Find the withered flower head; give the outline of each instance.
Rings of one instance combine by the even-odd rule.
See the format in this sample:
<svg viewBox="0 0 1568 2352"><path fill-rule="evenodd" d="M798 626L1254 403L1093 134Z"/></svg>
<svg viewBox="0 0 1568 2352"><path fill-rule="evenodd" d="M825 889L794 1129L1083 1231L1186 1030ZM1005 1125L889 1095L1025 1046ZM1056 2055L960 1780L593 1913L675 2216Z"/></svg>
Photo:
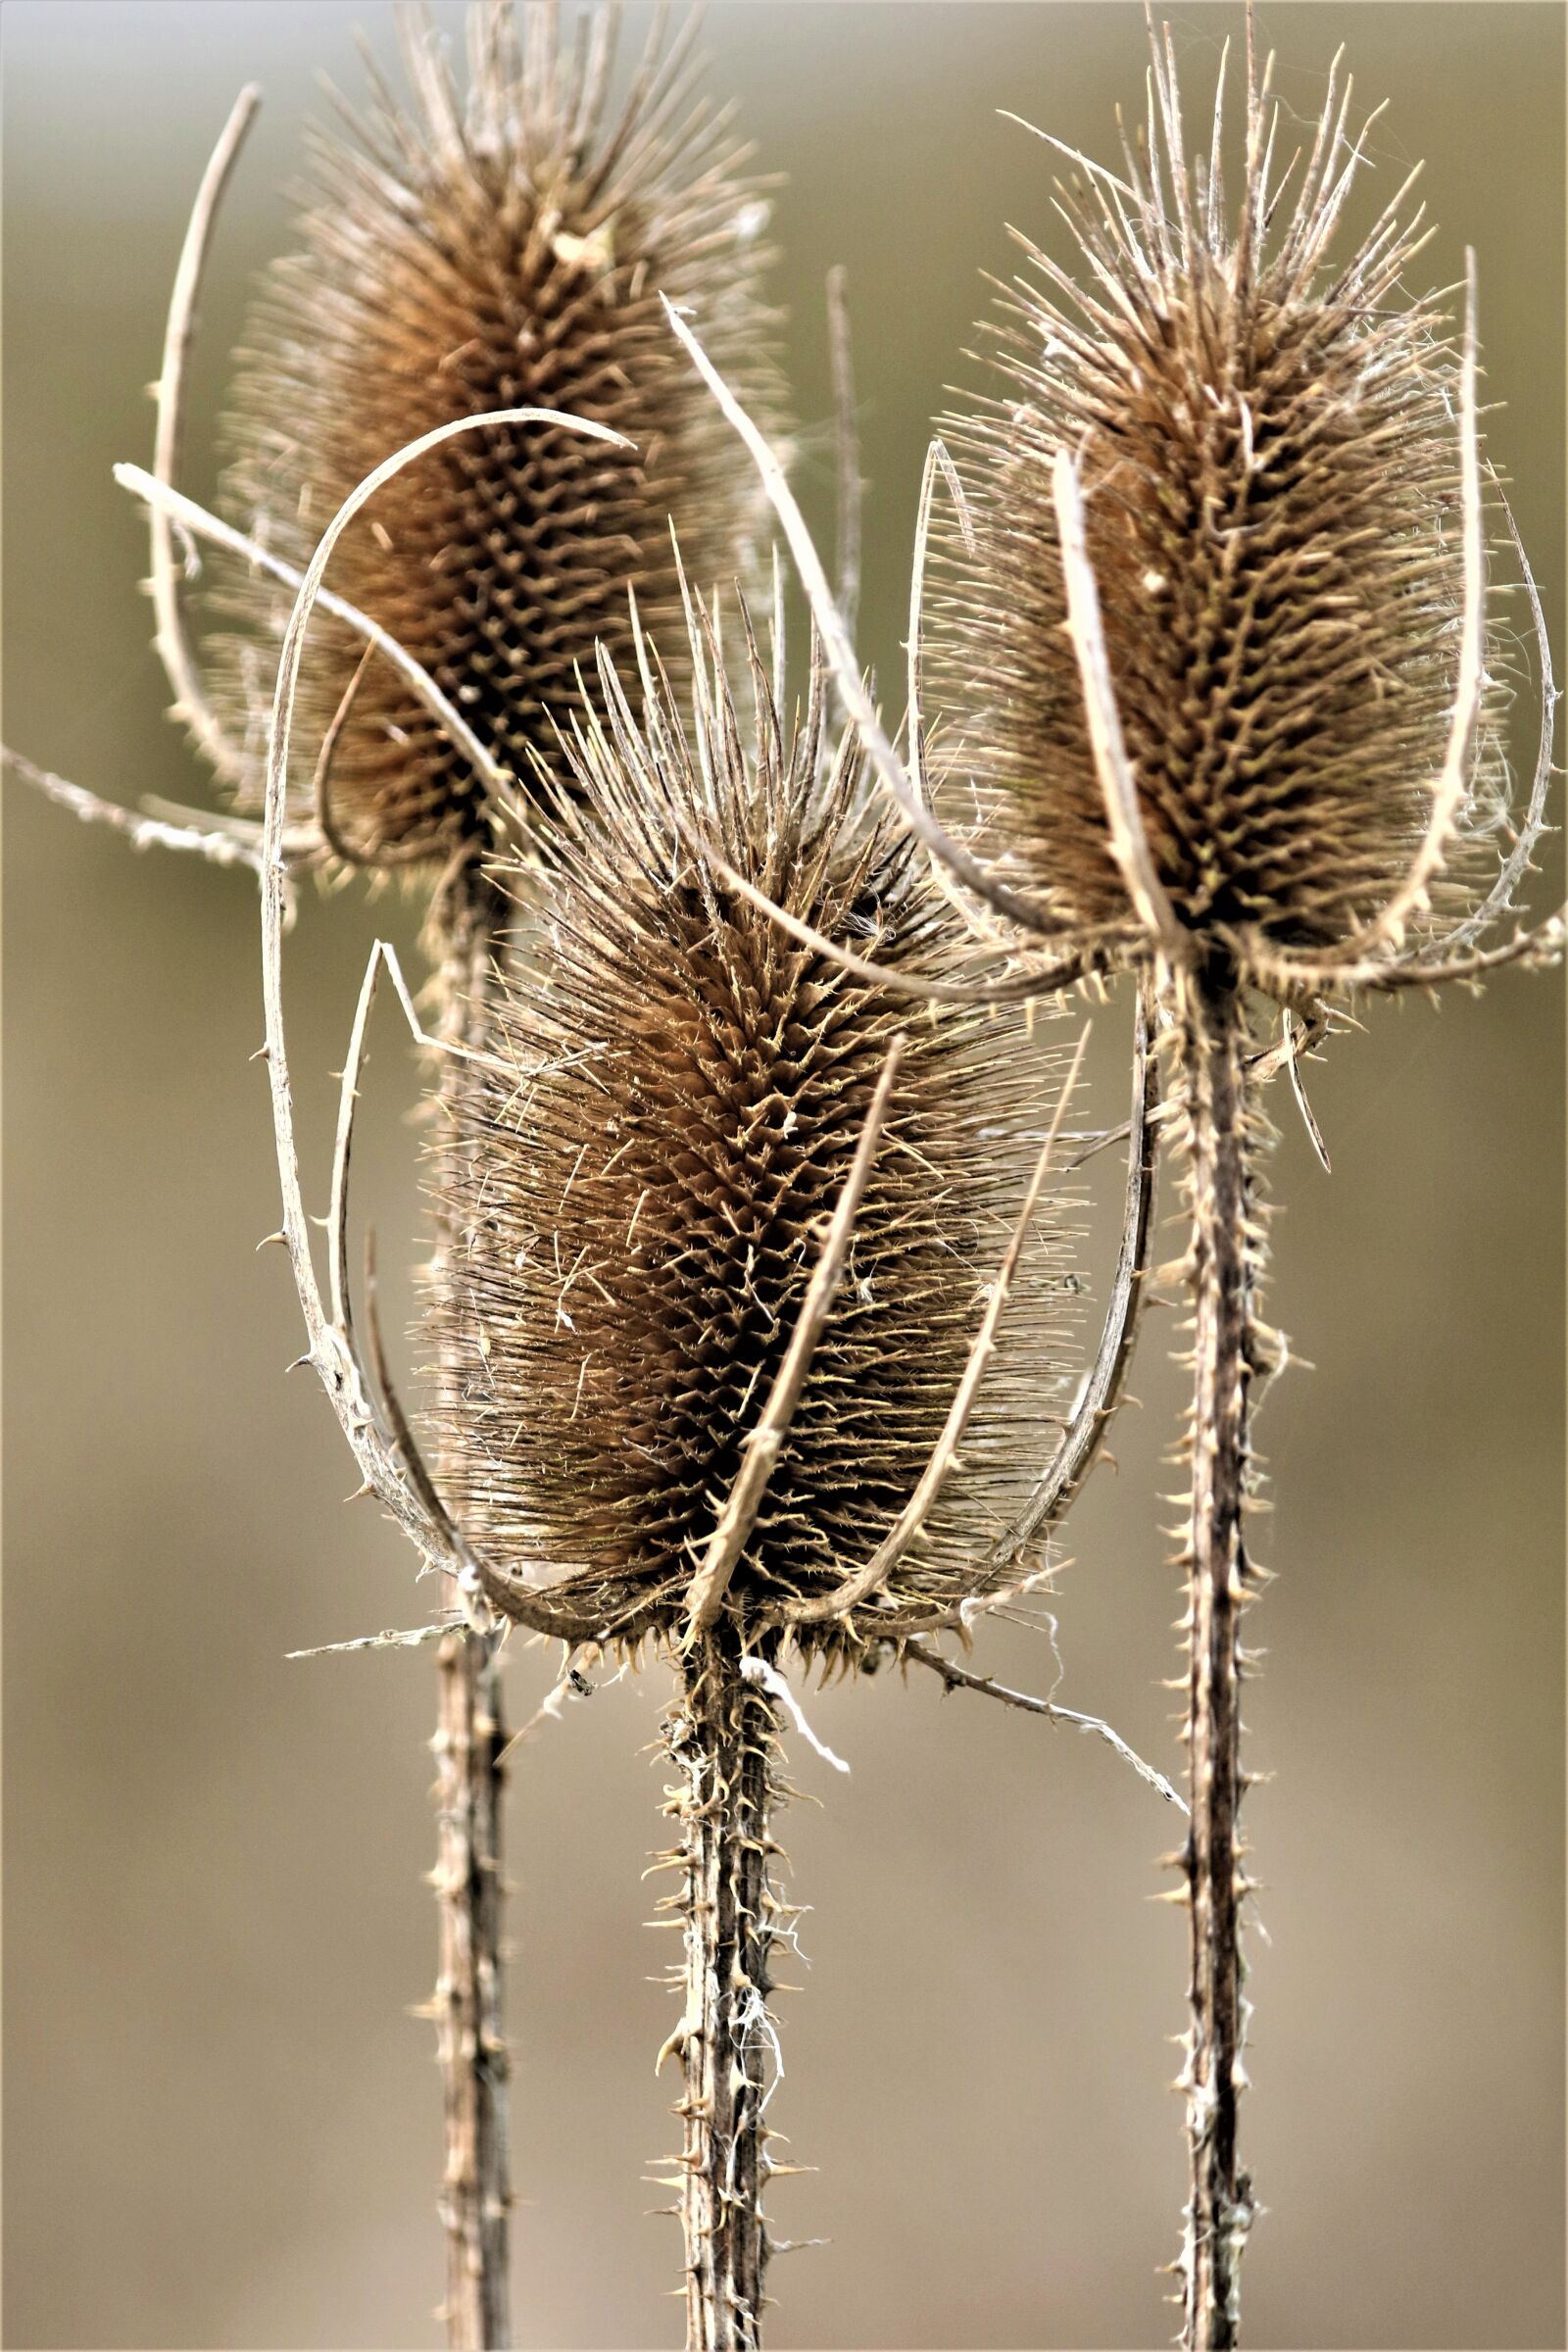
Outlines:
<svg viewBox="0 0 1568 2352"><path fill-rule="evenodd" d="M788 739L746 623L756 722L743 731L716 654L687 733L664 676L646 665L640 721L603 663L609 717L575 717L564 745L569 776L536 830L544 914L490 989L486 1083L452 1110L458 1131L436 1162L453 1242L433 1308L441 1450L456 1518L478 1548L521 1585L551 1584L625 1640L674 1623L684 1609L785 1356L897 1034L906 1033L843 1276L756 1521L724 1586L723 1606L751 1630L830 1594L872 1556L910 1499L941 1432L1036 1158L1056 1057L1043 1031L967 1007L936 1017L795 940L726 879L724 866L851 953L922 976L952 974L964 956L962 927L899 830L866 808L852 748L819 764L820 706ZM1064 1251L1059 1195L1035 1220L960 1457L921 1534L844 1624L799 1625L799 1638L857 1650L898 1609L948 1611L985 1584L984 1551L1050 1453L1045 1418L1060 1395L1053 1351L1063 1334Z"/></svg>
<svg viewBox="0 0 1568 2352"><path fill-rule="evenodd" d="M1128 897L1086 703L1084 614L1070 633L1059 468L1070 459L1111 694L1153 875L1176 928L1221 944L1319 952L1354 938L1404 886L1452 753L1460 763L1442 856L1402 913L1465 906L1466 844L1494 812L1501 785L1494 697L1483 692L1478 639L1467 653L1465 367L1443 310L1400 284L1425 236L1401 187L1348 256L1332 249L1361 147L1345 133L1350 86L1332 77L1321 121L1293 154L1249 53L1240 203L1222 183L1224 67L1207 154L1189 164L1169 36L1153 57L1147 135L1128 140L1117 173L1078 158L1057 206L1081 248L1076 275L1020 236L1029 269L1006 293L997 333L1010 391L944 421L968 500L972 543L948 525L934 633L940 703L968 722L956 765L990 795L998 843L1066 931L1125 921ZM1464 741L1455 744L1455 709L1469 701Z"/></svg>
<svg viewBox="0 0 1568 2352"><path fill-rule="evenodd" d="M629 436L631 452L542 426L488 427L445 443L388 482L333 559L333 587L389 630L441 686L502 763L527 783L533 755L554 756L547 710L572 693L575 665L590 669L596 638L626 653L628 583L652 624L679 611L668 529L672 511L703 577L735 570L756 505L741 459L671 347L657 298L699 298L731 367L769 415L779 414L772 315L760 296L766 208L723 115L692 97L691 24L662 53L657 31L622 102L611 102L614 14L601 9L565 49L549 0L481 0L470 9L468 89L459 96L432 25L418 10L402 17L404 61L415 104L406 112L375 76L365 117L347 114L351 139L314 133L294 253L270 266L251 325L228 418L227 513L278 554L301 565L344 498L393 452L453 417L526 406L572 412ZM375 863L443 856L486 825L479 780L388 666L370 660L331 757L328 820L347 853ZM289 601L256 577L225 597L252 630L224 647L230 704L257 725L274 665L256 646L280 631ZM303 733L318 740L350 689L364 647L323 613L306 684Z"/></svg>

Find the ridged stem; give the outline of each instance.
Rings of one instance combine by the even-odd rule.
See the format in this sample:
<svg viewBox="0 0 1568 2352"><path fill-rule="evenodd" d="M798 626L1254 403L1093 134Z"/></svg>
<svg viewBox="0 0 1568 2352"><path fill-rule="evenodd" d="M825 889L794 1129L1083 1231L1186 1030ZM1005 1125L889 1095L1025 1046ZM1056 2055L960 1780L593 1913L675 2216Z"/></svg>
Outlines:
<svg viewBox="0 0 1568 2352"><path fill-rule="evenodd" d="M448 1636L440 1644L437 1771L439 1974L434 2006L445 2113L445 2161L440 2210L447 2236L446 2330L451 2352L504 2352L511 2346L509 2067L504 2012L502 1818L506 1736L499 1670L490 1643L465 1631ZM505 919L504 905L474 861L450 878L431 912L431 931L440 951L440 1034L474 1049L484 1042L488 971ZM476 1083L472 1063L443 1055L438 1113L448 1124L441 1149L450 1150L457 1093ZM439 1287L450 1239L444 1212L438 1217L433 1281ZM459 1605L449 1579L448 1604Z"/></svg>
<svg viewBox="0 0 1568 2352"><path fill-rule="evenodd" d="M447 1637L439 1647L439 1724L433 1746L437 1759L439 1970L435 2008L445 2113L446 2153L440 2208L448 2242L445 2317L449 2344L458 2352L502 2352L510 2345L508 2065L503 2016L501 1822L504 1777L498 1761L505 1745L498 1674L482 1640L464 1632Z"/></svg>
<svg viewBox="0 0 1568 2352"><path fill-rule="evenodd" d="M764 2275L770 2248L761 2200L768 2173L764 2109L777 2052L769 2007L771 1950L780 1908L772 1886L770 1816L780 1787L775 1770L776 1716L767 1692L742 1675L740 1647L732 1627L721 1621L682 1662L677 1696L665 1728L668 1754L678 1776L665 1804L680 1826L680 1840L668 1859L680 1872L680 1886L664 1907L678 1916L683 1937L684 2014L671 2043L683 2065L682 2143L678 2175L685 2244L688 2352L753 2352L760 2344Z"/></svg>
<svg viewBox="0 0 1568 2352"><path fill-rule="evenodd" d="M1190 1909L1190 2026L1184 2074L1190 2159L1190 2193L1182 2259L1185 2287L1184 2344L1193 2352L1239 2344L1239 2265L1254 2213L1250 2177L1238 2167L1238 2125L1246 2022L1240 1918L1247 1889L1238 1816L1246 1784L1241 1765L1242 1615L1251 1582L1243 1531L1250 1467L1250 1385L1254 1356L1255 1210L1243 1004L1230 975L1210 970L1183 979L1179 1019L1188 1102L1195 1391L1190 1438L1192 1499L1186 1561L1189 1583L1188 1740L1192 1820L1183 1859Z"/></svg>

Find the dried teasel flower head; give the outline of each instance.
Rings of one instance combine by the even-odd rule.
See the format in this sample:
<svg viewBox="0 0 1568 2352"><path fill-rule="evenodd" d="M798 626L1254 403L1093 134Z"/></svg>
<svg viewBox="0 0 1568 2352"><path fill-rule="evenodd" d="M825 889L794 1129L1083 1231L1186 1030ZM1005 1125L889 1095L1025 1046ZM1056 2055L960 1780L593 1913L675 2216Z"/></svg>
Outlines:
<svg viewBox="0 0 1568 2352"><path fill-rule="evenodd" d="M453 1108L459 1131L435 1162L453 1242L427 1332L439 1345L437 1418L452 1515L494 1569L622 1641L727 1613L751 1633L792 1623L801 1642L852 1658L901 1625L942 1621L988 1585L986 1546L1039 1473L1071 1307L1061 1195L1035 1215L1009 1276L1011 1298L953 1473L905 1525L993 1291L1040 1142L1056 1057L1044 1022L1004 1021L967 1005L936 1017L784 932L734 876L834 943L938 985L965 956L963 928L896 826L867 808L853 744L822 760L820 700L789 733L742 607L753 712L742 727L712 624L693 612L687 657L697 677L691 727L644 646L640 718L602 657L602 709L579 711L562 741L566 776L535 829L545 913L491 980L486 1082ZM777 1409L835 1221L848 1250L793 1408ZM851 1226L842 1213L858 1170L864 1186Z"/></svg>
<svg viewBox="0 0 1568 2352"><path fill-rule="evenodd" d="M952 766L987 800L1003 873L1031 894L1037 928L1079 941L1133 922L1176 962L1215 953L1278 996L1432 952L1445 917L1463 942L1507 903L1530 851L1480 911L1474 879L1485 835L1498 830L1508 784L1498 737L1503 655L1487 641L1484 569L1484 480L1475 428L1473 291L1460 342L1436 298L1409 296L1401 280L1427 237L1404 183L1348 254L1333 249L1365 138L1347 135L1350 86L1334 69L1320 121L1293 154L1252 55L1250 23L1240 192L1225 187L1224 64L1206 152L1189 161L1170 36L1154 37L1147 124L1113 172L1077 155L1056 205L1080 247L1076 274L1031 244L996 329L1009 390L944 420L962 489L959 519L942 524L931 616L933 701L960 721Z"/></svg>
<svg viewBox="0 0 1568 2352"><path fill-rule="evenodd" d="M415 104L404 110L374 73L365 115L346 114L351 137L314 134L295 252L270 266L251 324L227 421L226 512L243 527L300 567L346 495L395 451L452 418L528 406L567 412L624 433L630 451L535 424L481 427L431 451L385 485L334 557L333 587L385 627L439 684L500 762L527 786L534 756L555 751L547 711L591 664L596 639L626 653L628 583L652 621L679 611L667 520L675 513L694 561L723 577L740 562L756 504L740 458L672 349L657 296L700 294L732 365L767 413L780 414L772 315L761 298L766 204L723 115L693 94L692 22L667 45L658 24L625 97L612 102L615 12L601 9L564 45L551 0L481 0L469 10L468 88L460 96L432 24L419 9L401 15L403 58ZM377 865L441 857L485 832L492 813L469 764L387 665L372 658L355 686L363 646L323 612L301 705L307 736L318 741L352 696L331 756L325 825L341 854ZM230 709L260 736L274 660L260 649L279 633L289 601L255 575L224 598L251 631L222 645Z"/></svg>

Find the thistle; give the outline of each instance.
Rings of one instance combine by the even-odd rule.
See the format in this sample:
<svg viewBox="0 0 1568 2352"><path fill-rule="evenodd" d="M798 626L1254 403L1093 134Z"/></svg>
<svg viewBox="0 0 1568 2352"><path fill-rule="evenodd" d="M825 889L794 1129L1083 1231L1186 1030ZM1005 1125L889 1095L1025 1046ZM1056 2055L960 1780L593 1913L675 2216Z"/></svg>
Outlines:
<svg viewBox="0 0 1568 2352"><path fill-rule="evenodd" d="M333 858L353 864L436 866L442 875L429 923L444 1043L475 1052L487 1039L486 989L509 915L483 873L482 851L526 820L517 790L552 740L548 710L590 665L598 639L624 646L629 586L656 615L677 601L667 518L673 508L706 565L728 571L743 560L750 500L725 435L680 378L654 304L660 284L711 289L757 396L778 408L761 284L765 206L722 119L693 93L692 22L667 49L658 24L620 107L609 105L616 20L601 8L564 49L555 7L484 0L468 12L469 86L461 97L425 14L404 14L401 46L415 106L405 112L369 66L371 101L345 140L314 136L295 251L269 271L231 396L224 504L273 554L302 568L325 523L368 477L385 471L374 506L339 543L333 584L433 680L490 758L482 769L395 669L341 624L324 619L304 684L305 715L322 746L300 821ZM509 2187L499 1884L505 1735L499 1673L488 1643L460 1632L443 1643L437 1752L441 1954L435 2009L447 2106L448 2327L457 2343L506 2342ZM264 740L273 662L260 649L279 635L289 600L254 569L226 600L246 629L227 644L219 706ZM457 1055L444 1062L439 1148L449 1149L474 1064ZM388 470L391 453L475 416L492 418ZM447 1279L448 1239L438 1234L430 1287L438 1300Z"/></svg>
<svg viewBox="0 0 1568 2352"><path fill-rule="evenodd" d="M598 8L564 51L556 7L481 0L468 11L469 87L460 98L427 15L405 11L401 38L415 106L403 111L369 66L371 102L346 141L316 135L295 252L270 270L232 394L224 502L244 527L207 515L175 491L185 360L215 214L259 96L241 93L199 189L171 299L153 475L123 473L151 503L156 637L182 720L243 804L259 804L278 653L291 601L318 539L376 499L342 542L301 705L319 748L276 844L288 865L416 866L437 880L426 938L438 973L441 1150L484 1046L486 988L514 912L489 882L485 851L527 830L526 787L551 735L550 701L575 691L600 640L626 648L629 588L665 618L680 602L667 517L673 508L706 566L726 574L743 563L753 506L748 473L667 345L655 289L701 287L723 311L733 363L776 415L773 318L761 299L766 207L724 119L694 95L693 21L667 45L661 16L621 103L610 105L617 14ZM441 1643L437 1765L441 1950L434 2015L445 2095L449 2338L464 2347L510 2342L508 2117L500 1924L503 1714L494 1645L473 1608ZM259 826L243 813L180 825L122 811L21 763L47 790L131 836L266 871ZM215 605L243 631L217 641L211 686L186 635L173 539L176 524L242 560ZM438 1234L431 1287L439 1298L447 1245Z"/></svg>
<svg viewBox="0 0 1568 2352"><path fill-rule="evenodd" d="M598 690L558 742L562 780L544 771L529 859L498 859L485 883L562 911L557 956L541 968L504 924L481 994L487 1045L425 1037L388 947L371 955L345 1060L328 1216L330 1292L318 1279L305 1208L283 1012L286 785L307 633L334 549L365 504L419 444L381 466L333 516L299 586L274 685L260 859L266 1049L287 1246L316 1369L366 1481L460 1603L434 1630L463 1623L486 1646L511 1623L577 1647L671 1645L682 1680L670 1733L686 1936L682 2184L693 2344L755 2343L763 2261L764 2097L748 2071L765 2017L766 1947L778 1901L747 1857L765 1845L772 1768L735 1784L726 1761L771 1746L775 1699L795 1707L774 1660L784 1643L854 1666L889 1652L1104 1740L1170 1802L1176 1796L1104 1723L967 1676L918 1640L1013 1601L1050 1576L1050 1536L1092 1464L1127 1364L1145 1268L1152 1178L1150 1062L1139 1030L1124 1235L1100 1348L1049 1455L1001 1480L997 1424L978 1399L1013 1292L1035 1304L1020 1351L1043 1427L1041 1323L1058 1286L1033 1262L1033 1228L1072 1076L1042 1138L1016 1122L1038 1114L1044 1049L989 1027L1017 985L985 977L944 892L864 804L854 751L823 744L818 662L805 726L788 737L744 614L757 748L748 762L715 626L687 601L695 719L686 735L671 683L632 618L642 721L601 649ZM390 967L416 1036L465 1065L472 1083L442 1098L456 1140L433 1154L443 1244L434 1421L446 1457L433 1478L384 1362L368 1265L363 1326L348 1268L348 1183L358 1089L378 974ZM569 1402L557 1354L543 1400L517 1391L509 1429L486 1417L494 1363L531 1377L545 1364L543 1316L571 1329L579 1277L610 1305L620 1396L576 1339ZM1034 1161L1001 1262L976 1290L986 1235L980 1175ZM854 1462L811 1391L816 1370L843 1413L847 1372L869 1391ZM597 1143L608 1106L645 1158L634 1202ZM952 1002L963 1015L906 1037L892 1021L908 998ZM586 1166L596 1202L572 1266L556 1254ZM593 1382L603 1450L582 1459L570 1425ZM667 1418L673 1440L653 1478L625 1461ZM896 1471L917 1469L899 1423L906 1411L930 1448L895 1509ZM683 1388L707 1383L718 1448L709 1447ZM885 1506L850 1533L846 1500L868 1483ZM734 1471L727 1492L697 1492L692 1462ZM779 909L752 872L800 897L814 920ZM639 1216L657 1189L659 1251L638 1244ZM548 1164L555 1188L547 1235L531 1171ZM928 1378L930 1363L957 1375L944 1412ZM891 967L856 955L846 935L892 956ZM774 680L782 670L782 607L775 598ZM779 950L775 916L811 955ZM965 1484L976 1457L989 1469L987 1494ZM958 1301L966 1298L971 1330L959 1364Z"/></svg>
<svg viewBox="0 0 1568 2352"><path fill-rule="evenodd" d="M1025 1122L1049 1084L1055 1054L974 1009L905 1031L907 1005L786 936L738 885L778 898L814 929L938 976L963 952L951 908L898 831L865 809L853 741L823 758L819 700L790 736L743 614L753 706L746 741L714 641L694 613L689 662L700 677L692 730L646 654L640 717L602 655L600 715L577 712L561 748L566 788L535 832L548 912L491 990L490 1063L466 1143L440 1162L453 1253L442 1307L439 1422L452 1514L498 1577L527 1595L535 1587L624 1647L657 1638L676 1654L680 1689L668 1731L682 1931L684 2141L674 2180L686 2229L691 2344L754 2343L768 2247L762 2208L770 1944L784 1908L771 1885L775 1661L785 1641L854 1669L902 1632L946 1623L1007 1574L985 1567L998 1525L1024 1503L1050 1443L1064 1246L1060 1229L1009 1240L1001 1216L1009 1171L1034 1208ZM1011 1303L1002 1355L973 1399L958 1468L951 1411L974 1350L988 1284Z"/></svg>
<svg viewBox="0 0 1568 2352"><path fill-rule="evenodd" d="M1278 157L1279 117L1248 47L1241 195L1233 208L1224 184L1223 69L1207 151L1189 164L1169 35L1154 42L1147 130L1114 172L1085 161L1059 202L1082 249L1081 282L1026 242L1031 272L1010 291L1001 327L1007 393L951 417L926 472L910 613L910 758L900 759L871 706L813 548L766 441L689 335L696 362L751 449L798 559L846 706L903 821L978 903L976 929L1015 942L1021 980L1040 990L1131 968L1152 994L1170 1060L1193 1236L1184 1268L1192 1296L1191 1515L1183 1531L1192 1831L1179 1861L1191 1916L1191 2020L1184 2071L1192 2168L1181 2265L1189 2346L1228 2345L1239 2337L1239 2262L1256 2207L1236 2135L1243 2073L1241 1616L1257 1583L1244 1530L1257 1472L1250 1433L1250 1381L1282 1359L1256 1309L1264 1260L1261 1075L1316 1042L1335 1004L1354 991L1432 987L1561 955L1562 916L1490 946L1540 839L1550 768L1551 669L1532 582L1544 703L1542 748L1526 810L1488 878L1485 848L1507 825L1499 651L1488 642L1486 506L1506 513L1478 449L1473 274L1457 350L1435 301L1409 298L1400 285L1424 238L1405 183L1347 259L1333 245L1360 156L1337 64L1308 153ZM987 854L945 829L923 791L927 697L952 726L943 768L982 804ZM1280 1009L1285 1045L1267 1057L1255 1033L1258 1002ZM941 578L924 627L925 545L936 535ZM956 525L934 524L936 485L954 483Z"/></svg>
<svg viewBox="0 0 1568 2352"><path fill-rule="evenodd" d="M1022 1190L1038 1146L1022 1140L1048 1090L1055 1054L982 1008L909 1025L907 1004L781 932L740 884L923 984L973 962L960 924L900 829L865 808L854 738L834 748L819 784L820 702L791 737L752 645L749 744L720 668L703 684L689 733L664 676L652 672L639 718L603 655L600 689L612 716L574 712L558 756L566 783L536 834L541 916L490 986L490 1057L448 1159L440 1211L454 1234L450 1279L438 1303L441 1436L455 1515L497 1566L530 1583L551 1562L551 1587L626 1641L678 1625L721 1497L740 1476L758 1416L782 1369L831 1215L848 1183L895 1044L900 1064L856 1219L840 1302L820 1334L760 1510L728 1575L722 1607L748 1624L798 1624L801 1638L864 1648L888 1610L944 1615L975 1592L973 1564L1044 1451L1058 1364L1063 1241L1036 1237L1013 1283L1015 1340L987 1380L939 1508L858 1606L809 1635L810 1613L891 1531L939 1435L971 1347L976 1306L1005 1250L1008 1190Z"/></svg>
<svg viewBox="0 0 1568 2352"><path fill-rule="evenodd" d="M615 19L598 9L573 50L561 44L556 7L482 0L468 12L469 83L460 95L431 24L418 9L403 14L401 45L415 104L405 111L368 63L372 94L363 116L343 107L349 137L313 134L294 252L270 267L240 358L225 431L231 455L222 501L235 521L299 570L340 503L392 453L452 418L528 408L586 417L624 436L624 446L586 442L555 424L495 422L448 444L399 474L340 549L333 586L385 628L456 704L497 761L528 792L534 755L552 751L549 715L600 640L626 657L628 584L655 627L679 613L666 517L675 513L699 576L728 577L742 561L753 503L731 442L671 353L657 303L660 288L714 306L728 362L776 416L775 318L762 298L767 205L724 115L693 93L692 21L667 48L657 25L623 105L609 104ZM333 729L332 753L318 775L315 813L337 855L369 865L441 860L490 835L500 813L482 779L399 675L324 616L301 710L315 740ZM257 741L270 701L270 662L258 654L287 616L276 587L255 572L224 595L246 631L226 645L220 701ZM254 756L229 762L255 779Z"/></svg>
<svg viewBox="0 0 1568 2352"><path fill-rule="evenodd" d="M1079 652L1092 576L1102 653L1153 883L1173 924L1244 965L1259 950L1335 951L1399 893L1431 813L1432 778L1443 773L1460 677L1467 782L1454 818L1484 819L1497 804L1501 758L1466 613L1464 463L1453 422L1466 394L1438 300L1398 298L1399 283L1425 238L1397 195L1357 252L1336 265L1329 246L1354 160L1337 145L1334 90L1293 208L1274 185L1262 92L1251 95L1241 216L1229 218L1218 149L1188 177L1173 72L1158 83L1166 110L1121 180L1094 166L1060 201L1087 265L1082 285L1022 237L1027 263L996 328L1008 392L943 421L963 488L965 532L945 531L947 592L934 601L933 701L964 715L959 764L988 790L997 844L1068 934L1125 919L1129 896L1101 784ZM1427 893L1460 908L1476 841L1460 830ZM1058 519L1057 462L1073 452L1072 516Z"/></svg>

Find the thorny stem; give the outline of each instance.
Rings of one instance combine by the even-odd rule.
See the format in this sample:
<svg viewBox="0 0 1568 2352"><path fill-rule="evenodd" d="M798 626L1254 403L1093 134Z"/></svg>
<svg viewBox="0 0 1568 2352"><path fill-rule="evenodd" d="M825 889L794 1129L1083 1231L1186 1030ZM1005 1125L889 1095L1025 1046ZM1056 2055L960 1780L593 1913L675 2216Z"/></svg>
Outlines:
<svg viewBox="0 0 1568 2352"><path fill-rule="evenodd" d="M499 1762L506 1743L497 1668L485 1640L466 1630L448 1634L439 1645L439 1725L432 1746L437 1758L439 1973L434 2008L445 2104L446 2153L441 2211L448 2237L446 2326L453 2352L500 2352L512 2343L509 2283L509 2219L508 2061L503 2019L501 1821L504 1773Z"/></svg>
<svg viewBox="0 0 1568 2352"><path fill-rule="evenodd" d="M664 1730L668 1754L678 1776L664 1807L680 1825L679 1844L664 1859L680 1871L679 1888L660 1907L680 1921L683 1938L684 2016L662 2056L678 2051L683 2065L683 2143L676 2173L685 2241L688 2352L754 2352L760 2345L764 2273L770 2248L761 2200L769 2173L764 2116L778 2047L768 2003L774 1927L783 1912L772 1886L771 1807L783 1788L775 1771L776 1710L765 1690L742 1675L740 1639L724 1618L682 1659L677 1696Z"/></svg>
<svg viewBox="0 0 1568 2352"><path fill-rule="evenodd" d="M504 2015L502 1820L506 1736L499 1670L492 1642L468 1630L448 1634L439 1647L439 1718L433 1748L437 1761L439 1972L435 2008L446 2128L446 2159L441 2212L448 2238L446 2324L452 2352L499 2352L511 2345L509 2077ZM432 911L431 929L442 950L440 1033L444 1041L483 1051L488 973L504 915L502 903L473 859L450 877ZM441 1077L444 1150L451 1150L458 1095L478 1083L474 1063L446 1055ZM435 1282L440 1285L453 1240L444 1210L438 1216ZM449 1578L449 1604L458 1609L461 1597Z"/></svg>
<svg viewBox="0 0 1568 2352"><path fill-rule="evenodd" d="M1207 2352L1239 2343L1239 2269L1254 2211L1250 2180L1238 2162L1238 2104L1243 2086L1246 2015L1240 1935L1246 1880L1238 1816L1246 1783L1241 1768L1241 1618L1251 1585L1243 1525L1250 1475L1249 1394L1256 1342L1252 1296L1257 1253L1243 1007L1233 975L1208 970L1180 981L1180 1046L1186 1063L1195 1389L1190 1441L1193 1505L1185 1560L1189 1581L1188 1723L1191 1827L1182 1858L1190 1911L1191 2019L1181 2086L1186 2091L1191 2193L1181 2262L1185 2290L1184 2343L1189 2352Z"/></svg>

